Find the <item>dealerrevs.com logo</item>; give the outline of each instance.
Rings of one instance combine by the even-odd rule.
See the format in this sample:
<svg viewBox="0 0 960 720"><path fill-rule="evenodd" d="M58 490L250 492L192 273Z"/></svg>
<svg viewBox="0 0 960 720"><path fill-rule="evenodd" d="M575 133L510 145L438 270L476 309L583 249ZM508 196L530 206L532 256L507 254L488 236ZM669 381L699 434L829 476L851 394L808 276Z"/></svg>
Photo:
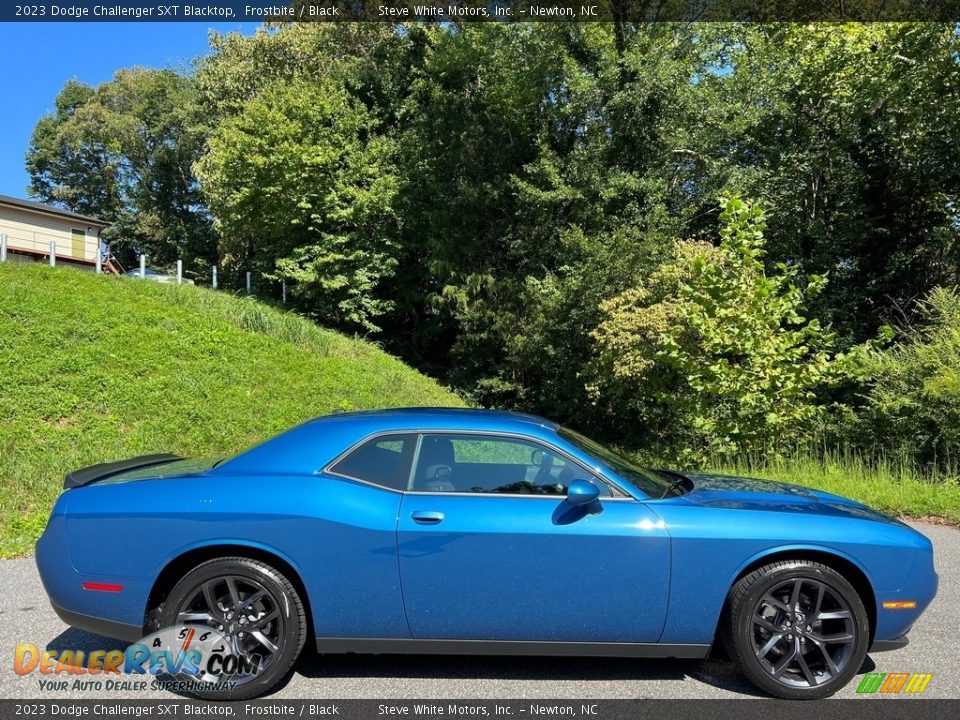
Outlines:
<svg viewBox="0 0 960 720"><path fill-rule="evenodd" d="M146 637L123 650L41 650L35 645L27 643L16 645L14 657L14 673L23 676L38 673L40 689L50 691L85 690L130 692L147 689L229 691L254 679L263 668L263 658L256 654L251 655L238 652L227 637L210 627L185 625L168 628Z"/></svg>

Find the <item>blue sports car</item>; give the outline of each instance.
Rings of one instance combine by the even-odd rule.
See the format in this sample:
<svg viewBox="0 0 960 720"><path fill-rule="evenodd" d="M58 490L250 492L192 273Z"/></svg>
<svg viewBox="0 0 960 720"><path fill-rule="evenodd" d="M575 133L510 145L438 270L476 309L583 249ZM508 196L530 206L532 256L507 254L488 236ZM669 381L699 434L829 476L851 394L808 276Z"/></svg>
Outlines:
<svg viewBox="0 0 960 720"><path fill-rule="evenodd" d="M451 409L399 409L335 414L309 421L233 458L213 462L157 454L70 472L35 552L37 565L54 609L67 624L129 642L173 627L185 651L196 631L236 658L218 665L214 674L233 681L191 687L201 697L238 700L263 694L284 680L308 639L320 653L455 653L703 658L719 640L749 679L772 696L802 699L827 697L852 680L868 652L903 647L909 630L935 595L937 584L930 540L897 520L837 495L772 482L648 469L598 443L543 418L505 412Z"/></svg>

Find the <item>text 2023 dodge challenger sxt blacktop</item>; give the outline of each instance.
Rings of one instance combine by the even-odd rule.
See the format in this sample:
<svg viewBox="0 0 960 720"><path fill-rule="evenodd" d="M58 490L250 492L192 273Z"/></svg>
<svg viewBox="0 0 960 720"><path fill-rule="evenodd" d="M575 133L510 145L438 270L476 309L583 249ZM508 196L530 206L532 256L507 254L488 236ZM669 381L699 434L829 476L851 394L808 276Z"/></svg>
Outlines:
<svg viewBox="0 0 960 720"><path fill-rule="evenodd" d="M37 564L53 606L65 623L130 642L161 629L193 626L212 632L237 657L253 659L256 672L238 673L231 691L217 684L194 691L209 698L243 698L265 693L288 674L307 639L322 653L464 653L703 658L719 638L753 683L777 697L819 699L849 683L868 652L903 647L907 633L937 592L931 542L905 524L843 497L797 487L747 479L648 470L572 431L534 416L478 410L402 409L330 415L308 422L231 459L211 463L154 455L69 473L36 552Z"/></svg>

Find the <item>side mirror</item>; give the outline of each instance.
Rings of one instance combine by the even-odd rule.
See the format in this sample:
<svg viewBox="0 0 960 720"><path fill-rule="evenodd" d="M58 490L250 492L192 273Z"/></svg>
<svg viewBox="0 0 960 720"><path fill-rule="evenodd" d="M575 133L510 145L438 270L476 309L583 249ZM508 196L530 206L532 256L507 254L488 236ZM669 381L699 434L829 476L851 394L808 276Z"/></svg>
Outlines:
<svg viewBox="0 0 960 720"><path fill-rule="evenodd" d="M584 480L574 480L569 486L567 492L566 499L569 504L576 506L587 505L596 501L599 497L599 489L591 482Z"/></svg>

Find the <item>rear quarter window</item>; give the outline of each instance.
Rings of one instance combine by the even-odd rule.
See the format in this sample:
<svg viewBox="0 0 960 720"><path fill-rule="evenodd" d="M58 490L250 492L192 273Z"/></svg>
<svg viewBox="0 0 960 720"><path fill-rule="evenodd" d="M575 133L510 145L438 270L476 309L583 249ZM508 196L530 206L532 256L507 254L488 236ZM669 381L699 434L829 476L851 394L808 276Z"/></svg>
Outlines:
<svg viewBox="0 0 960 720"><path fill-rule="evenodd" d="M411 461L417 436L408 434L379 435L359 445L328 468L327 472L394 490L405 490L408 481Z"/></svg>

